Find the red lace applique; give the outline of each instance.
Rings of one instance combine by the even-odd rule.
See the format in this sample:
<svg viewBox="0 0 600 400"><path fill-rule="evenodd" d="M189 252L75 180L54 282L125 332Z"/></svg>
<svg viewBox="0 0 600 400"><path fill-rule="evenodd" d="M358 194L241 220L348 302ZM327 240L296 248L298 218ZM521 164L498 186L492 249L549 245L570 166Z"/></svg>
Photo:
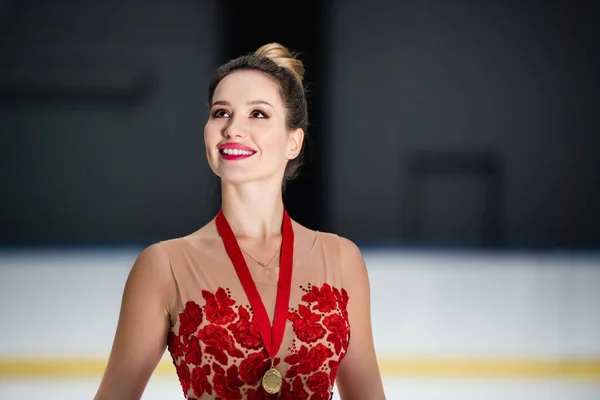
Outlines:
<svg viewBox="0 0 600 400"><path fill-rule="evenodd" d="M208 378L211 372L210 366L206 364L202 367L195 367L192 372L191 377L191 386L193 390L194 395L200 397L205 393L212 394L212 387L208 380Z"/></svg>
<svg viewBox="0 0 600 400"><path fill-rule="evenodd" d="M310 400L328 400L330 397L330 386L329 375L324 372L317 372L308 379L307 384L308 388L314 393L310 398Z"/></svg>
<svg viewBox="0 0 600 400"><path fill-rule="evenodd" d="M303 400L308 399L309 395L304 389L304 385L302 379L298 376L293 380L292 385L292 396L291 396L293 400Z"/></svg>
<svg viewBox="0 0 600 400"><path fill-rule="evenodd" d="M206 345L205 352L214 356L217 361L223 365L227 365L228 361L226 353L233 357L240 358L244 357L244 353L235 346L234 338L229 333L226 329L212 324L205 327L198 332L198 336Z"/></svg>
<svg viewBox="0 0 600 400"><path fill-rule="evenodd" d="M287 385L283 391L282 389L282 395L281 399L286 400L305 400L309 399L309 393L304 390L304 384L300 376L297 376L292 382L291 389L289 384L286 382Z"/></svg>
<svg viewBox="0 0 600 400"><path fill-rule="evenodd" d="M331 384L332 387L334 385L338 368L343 358L342 356L339 360L335 361L336 360L331 360L329 361L330 373L329 375Z"/></svg>
<svg viewBox="0 0 600 400"><path fill-rule="evenodd" d="M199 305L194 302L187 302L183 311L179 315L180 325L179 330L179 334L183 339L184 343L187 343L190 335L196 332L197 329L200 325L202 323L203 317L202 311Z"/></svg>
<svg viewBox="0 0 600 400"><path fill-rule="evenodd" d="M334 292L329 284L326 283L320 288L316 286L312 286L312 291L306 294L302 298L302 300L311 303L318 303L312 306L312 310L317 310L323 313L328 313L337 308L337 300Z"/></svg>
<svg viewBox="0 0 600 400"><path fill-rule="evenodd" d="M283 397L279 397L279 395L275 394L270 394L266 393L262 386L257 389L251 389L247 390L246 395L243 399L250 400L271 400L288 399L285 397L285 393L289 393L290 389L289 388L289 384L286 388L285 381L281 391L283 393Z"/></svg>
<svg viewBox="0 0 600 400"><path fill-rule="evenodd" d="M245 400L252 400L305 400L309 399L309 394L304 389L304 384L301 378L298 376L293 380L291 385L284 379L280 395L276 394L267 394L262 387L247 390Z"/></svg>
<svg viewBox="0 0 600 400"><path fill-rule="evenodd" d="M268 356L265 352L261 352L257 353L254 353L247 355L240 365L240 375L245 382L250 385L255 386L262 378L264 374L271 366L271 362Z"/></svg>
<svg viewBox="0 0 600 400"><path fill-rule="evenodd" d="M308 289L302 289L307 293L301 298L309 306L299 305L298 312L288 312L288 319L292 321L292 325L297 338L301 341L308 344L316 342L328 333L326 338L328 345L320 342L308 347L303 345L283 360L291 365L285 377L298 379L302 376L307 377L302 390L308 389L312 394L303 398L311 400L321 400L330 399L332 394L331 390L334 384L338 368L348 348L350 334L347 310L348 295L344 288L340 290L325 283L320 287L309 285Z"/></svg>
<svg viewBox="0 0 600 400"><path fill-rule="evenodd" d="M349 299L347 292L345 289L339 290L337 288L333 288L333 290L339 305L339 309L341 310L343 318L344 317L348 321L347 306Z"/></svg>
<svg viewBox="0 0 600 400"><path fill-rule="evenodd" d="M253 318L252 323L250 320L250 313L243 307L239 305L239 317L238 321L229 325L228 328L233 334L237 342L243 347L247 349L254 350L258 349L262 347L262 342L258 328Z"/></svg>
<svg viewBox="0 0 600 400"><path fill-rule="evenodd" d="M286 363L288 368L282 383L280 394L267 394L261 386L261 379L271 364L250 309L247 305L236 305L227 289L219 288L214 294L205 290L201 293L206 305L201 306L192 301L186 303L184 308L179 314L179 329L168 334L167 343L185 396L189 399L198 399L205 395L214 396L221 400L237 400L241 399L256 400L323 400L330 399L338 368L348 348L350 333L347 311L348 295L344 289L338 289L325 283L321 287L309 285L302 297L302 303L287 314L296 338L290 349L291 353L282 360L276 357L273 364Z"/></svg>
<svg viewBox="0 0 600 400"><path fill-rule="evenodd" d="M189 339L189 344L186 348L185 361L186 363L198 366L202 365L202 349L200 345L199 341L197 337L194 336Z"/></svg>
<svg viewBox="0 0 600 400"><path fill-rule="evenodd" d="M184 352L180 344L180 342L179 337L172 332L170 332L167 339L168 350L174 360L184 355Z"/></svg>
<svg viewBox="0 0 600 400"><path fill-rule="evenodd" d="M175 364L177 374L179 378L183 391L186 395L190 388L191 382L191 377L189 369L187 365L183 361L178 364Z"/></svg>
<svg viewBox="0 0 600 400"><path fill-rule="evenodd" d="M288 319L293 321L293 328L298 339L306 343L313 343L325 336L326 332L320 323L321 317L319 314L311 312L309 308L303 305L299 305L299 313L296 312L292 313L288 313Z"/></svg>
<svg viewBox="0 0 600 400"><path fill-rule="evenodd" d="M327 336L327 340L334 345L335 353L339 355L342 350L347 351L348 345L348 334L349 332L347 322L342 316L336 314L332 314L324 318L323 323L329 332L332 332Z"/></svg>
<svg viewBox="0 0 600 400"><path fill-rule="evenodd" d="M262 387L258 389L249 389L246 393L246 395L245 399L248 400L265 400L273 398L279 398L277 397L272 397L263 390Z"/></svg>
<svg viewBox="0 0 600 400"><path fill-rule="evenodd" d="M320 343L309 349L306 346L302 346L297 353L291 354L283 360L290 365L290 367L286 375L287 378L291 378L299 374L307 375L318 370L324 363L327 359L333 356L332 350Z"/></svg>
<svg viewBox="0 0 600 400"><path fill-rule="evenodd" d="M215 324L224 325L235 320L236 314L232 307L236 303L229 296L223 288L219 288L215 295L205 290L202 291L202 295L206 302L204 309L207 320Z"/></svg>
<svg viewBox="0 0 600 400"><path fill-rule="evenodd" d="M214 390L218 396L217 400L237 400L243 398L240 389L244 383L239 377L238 372L238 367L234 364L227 369L227 373L219 364L213 364L213 369L215 373L215 376L213 380L214 384Z"/></svg>

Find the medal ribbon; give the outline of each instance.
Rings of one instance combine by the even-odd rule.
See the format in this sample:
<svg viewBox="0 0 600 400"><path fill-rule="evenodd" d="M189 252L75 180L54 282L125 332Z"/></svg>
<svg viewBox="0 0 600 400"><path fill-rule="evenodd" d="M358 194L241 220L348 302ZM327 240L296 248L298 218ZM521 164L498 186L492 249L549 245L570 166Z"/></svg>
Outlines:
<svg viewBox="0 0 600 400"><path fill-rule="evenodd" d="M280 256L280 267L277 290L274 321L272 327L267 313L235 236L221 209L217 215L216 220L217 229L223 241L226 250L232 262L239 279L253 310L266 351L273 359L277 353L282 343L287 317L291 289L294 237L291 220L285 208L282 225L282 240Z"/></svg>

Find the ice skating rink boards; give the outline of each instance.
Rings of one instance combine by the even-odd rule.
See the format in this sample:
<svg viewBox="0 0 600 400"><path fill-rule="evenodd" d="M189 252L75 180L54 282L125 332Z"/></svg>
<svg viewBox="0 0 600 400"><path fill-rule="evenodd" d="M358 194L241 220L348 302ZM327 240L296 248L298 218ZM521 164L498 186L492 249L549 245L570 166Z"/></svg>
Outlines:
<svg viewBox="0 0 600 400"><path fill-rule="evenodd" d="M373 328L379 360L388 399L585 400L600 399L600 253L500 251L492 252L389 249L363 248L371 282ZM123 287L130 267L141 248L119 249L59 250L2 250L0 256L0 400L35 398L70 400L93 399L113 339ZM143 399L182 399L181 390L169 358L166 354L148 385Z"/></svg>

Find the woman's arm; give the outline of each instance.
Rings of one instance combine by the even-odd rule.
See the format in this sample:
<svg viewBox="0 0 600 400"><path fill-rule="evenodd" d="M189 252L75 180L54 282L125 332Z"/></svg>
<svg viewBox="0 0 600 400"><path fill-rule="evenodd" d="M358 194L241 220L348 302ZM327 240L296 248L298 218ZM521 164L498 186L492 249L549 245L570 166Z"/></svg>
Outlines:
<svg viewBox="0 0 600 400"><path fill-rule="evenodd" d="M153 372L165 351L167 337L170 326L169 307L174 285L170 269L169 261L161 244L154 244L143 251L133 265L125 286L117 328L107 367L94 400L125 400L140 399Z"/></svg>
<svg viewBox="0 0 600 400"><path fill-rule="evenodd" d="M375 353L371 324L370 301L370 291L368 275L362 255L358 247L349 240L341 238L341 259L344 284L349 296L348 311L351 332L348 350L338 370L336 381L340 395L343 400L384 400L385 396Z"/></svg>

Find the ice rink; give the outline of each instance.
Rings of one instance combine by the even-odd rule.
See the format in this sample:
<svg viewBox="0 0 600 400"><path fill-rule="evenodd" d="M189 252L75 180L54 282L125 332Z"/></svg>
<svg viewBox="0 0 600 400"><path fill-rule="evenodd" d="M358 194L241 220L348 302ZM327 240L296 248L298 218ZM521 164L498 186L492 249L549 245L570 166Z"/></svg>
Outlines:
<svg viewBox="0 0 600 400"><path fill-rule="evenodd" d="M600 399L600 256L585 254L502 252L490 253L390 250L366 249L364 253L370 275L372 290L373 329L388 399L585 400ZM5 252L0 255L0 379L0 400L44 399L76 400L93 398L113 336L124 282L130 267L140 249ZM183 399L174 370L166 357L152 378L142 399Z"/></svg>
<svg viewBox="0 0 600 400"><path fill-rule="evenodd" d="M600 382L579 382L541 379L533 381L529 380L479 379L475 380L463 379L410 379L391 377L384 377L387 398L393 400L427 400L450 399L473 400L529 400L533 399L556 400L600 400ZM93 379L41 379L20 379L2 380L0 387L0 399L7 400L42 399L57 400L72 400L93 399L98 379ZM183 399L179 383L172 379L164 378L153 378L150 383L143 398L145 400L171 400Z"/></svg>

